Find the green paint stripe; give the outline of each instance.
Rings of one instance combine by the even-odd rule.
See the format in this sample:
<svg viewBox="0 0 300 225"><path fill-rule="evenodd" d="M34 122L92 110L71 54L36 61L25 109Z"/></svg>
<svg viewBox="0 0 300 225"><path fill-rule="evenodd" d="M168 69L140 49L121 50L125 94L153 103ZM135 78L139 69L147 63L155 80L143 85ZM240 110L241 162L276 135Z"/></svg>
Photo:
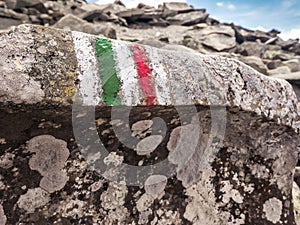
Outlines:
<svg viewBox="0 0 300 225"><path fill-rule="evenodd" d="M102 96L104 101L106 105L120 105L121 101L118 95L118 93L120 89L120 85L119 80L117 76L113 51L111 42L107 39L97 37L95 43L96 53L98 61L99 66L99 70L102 87L103 92Z"/></svg>

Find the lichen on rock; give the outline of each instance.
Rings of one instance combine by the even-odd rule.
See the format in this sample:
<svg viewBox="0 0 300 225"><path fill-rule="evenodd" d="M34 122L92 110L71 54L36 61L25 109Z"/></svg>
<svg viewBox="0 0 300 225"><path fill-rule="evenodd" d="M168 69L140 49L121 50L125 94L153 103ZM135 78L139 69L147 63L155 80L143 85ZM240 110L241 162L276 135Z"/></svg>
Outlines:
<svg viewBox="0 0 300 225"><path fill-rule="evenodd" d="M34 213L36 209L41 207L47 204L50 200L50 194L46 191L40 188L36 188L34 189L29 189L25 194L20 196L17 203L19 207L20 208L24 210L28 213Z"/></svg>
<svg viewBox="0 0 300 225"><path fill-rule="evenodd" d="M69 156L69 151L67 147L67 143L65 141L57 139L55 137L48 135L43 135L32 138L27 144L27 148L30 152L35 153L29 161L29 165L32 170L37 170L43 177L40 182L40 187L41 187L51 193L59 190L63 188L68 180L67 174L62 169L65 163Z"/></svg>
<svg viewBox="0 0 300 225"><path fill-rule="evenodd" d="M274 224L278 223L280 220L282 214L282 210L283 206L282 201L276 198L271 198L266 201L263 206L263 211L264 211L266 215L266 219Z"/></svg>

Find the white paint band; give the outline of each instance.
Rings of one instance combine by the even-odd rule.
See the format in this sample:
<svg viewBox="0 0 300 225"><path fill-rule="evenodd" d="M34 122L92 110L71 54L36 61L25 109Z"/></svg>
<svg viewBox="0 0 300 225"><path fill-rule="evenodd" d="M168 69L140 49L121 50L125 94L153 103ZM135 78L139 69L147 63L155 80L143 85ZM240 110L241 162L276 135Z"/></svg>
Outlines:
<svg viewBox="0 0 300 225"><path fill-rule="evenodd" d="M138 80L138 76L133 57L131 50L129 45L124 42L120 41L113 40L111 41L113 49L116 65L117 76L119 77L121 90L122 100L122 105L133 106L140 104L140 100L141 96Z"/></svg>
<svg viewBox="0 0 300 225"><path fill-rule="evenodd" d="M80 70L78 79L80 80L80 84L79 91L83 100L83 105L89 105L93 106L98 105L101 101L102 92L101 85L101 81L99 77L99 74L97 60L95 52L94 41L94 36L93 36L78 32L72 32L73 41L77 59L79 68Z"/></svg>

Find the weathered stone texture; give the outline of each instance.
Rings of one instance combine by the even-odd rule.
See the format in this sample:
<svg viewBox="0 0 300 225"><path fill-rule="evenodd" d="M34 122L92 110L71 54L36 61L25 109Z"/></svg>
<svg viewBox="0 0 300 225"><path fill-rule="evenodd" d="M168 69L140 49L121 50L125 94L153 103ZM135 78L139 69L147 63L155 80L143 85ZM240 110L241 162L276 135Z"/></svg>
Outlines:
<svg viewBox="0 0 300 225"><path fill-rule="evenodd" d="M84 40L88 47L93 46L96 37L84 34L26 25L0 36L0 80L4 85L0 86L0 208L0 223L13 224L103 224L200 225L239 225L246 224L269 225L296 225L292 198L293 176L300 148L299 125L299 104L290 84L283 80L264 76L238 60L217 56L167 51L140 46L146 53L157 100L146 108L140 93L124 91L124 87L133 90L140 83L124 79L136 72L131 49L131 43L110 40L116 62L116 76L122 80L119 85L120 106L106 106L101 92L82 105L89 96L85 96L82 87L95 87L97 80L86 80L99 71L89 71L91 67L83 66L82 61L98 67L98 62L88 62L85 57L87 52L92 60L96 57L91 49L82 52L74 42ZM84 118L91 116L92 120L86 123Z"/></svg>

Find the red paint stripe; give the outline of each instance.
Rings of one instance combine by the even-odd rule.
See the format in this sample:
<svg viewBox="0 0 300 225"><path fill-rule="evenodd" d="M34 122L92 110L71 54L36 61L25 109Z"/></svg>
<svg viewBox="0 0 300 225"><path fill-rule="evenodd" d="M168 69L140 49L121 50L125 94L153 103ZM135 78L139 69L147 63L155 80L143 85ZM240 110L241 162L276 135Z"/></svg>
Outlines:
<svg viewBox="0 0 300 225"><path fill-rule="evenodd" d="M151 71L149 67L146 62L147 58L144 51L143 47L137 44L132 44L131 46L133 54L133 57L137 68L137 72L139 76L139 84L146 102L147 106L154 105L156 100L156 95L152 85L151 76Z"/></svg>

